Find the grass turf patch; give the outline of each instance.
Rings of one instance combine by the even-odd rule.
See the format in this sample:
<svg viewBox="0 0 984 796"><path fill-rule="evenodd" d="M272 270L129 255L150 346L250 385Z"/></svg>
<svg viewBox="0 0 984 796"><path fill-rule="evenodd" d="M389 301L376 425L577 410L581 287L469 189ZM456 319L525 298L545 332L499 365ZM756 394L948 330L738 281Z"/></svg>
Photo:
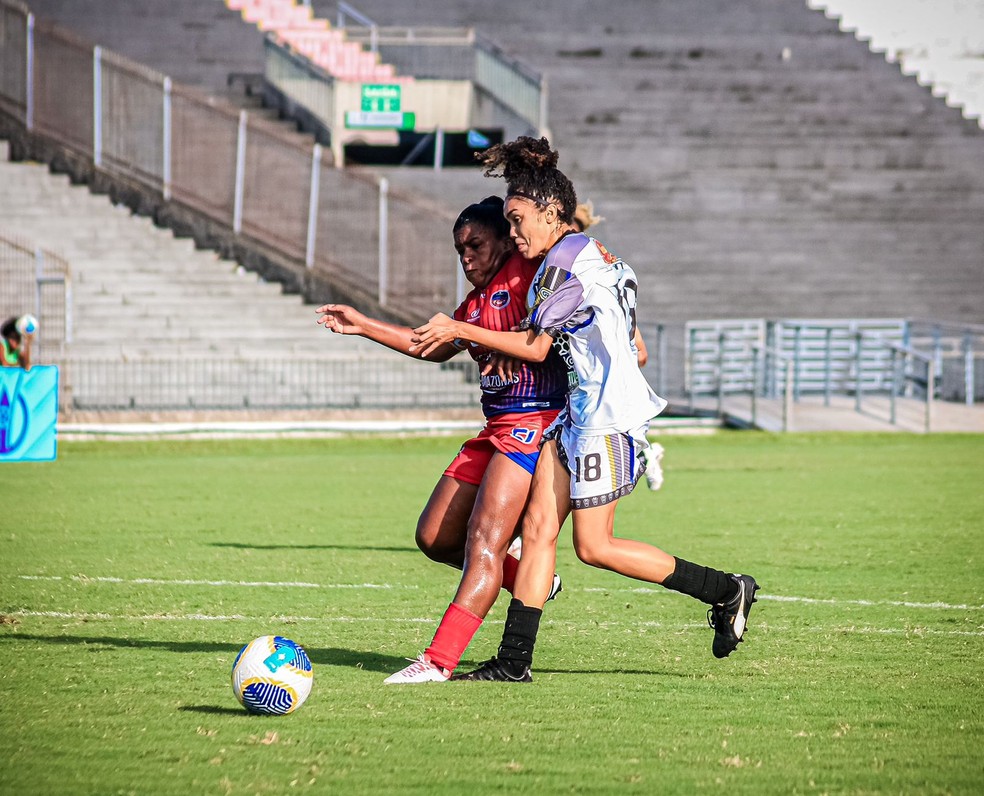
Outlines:
<svg viewBox="0 0 984 796"><path fill-rule="evenodd" d="M984 593L980 562L984 439L975 435L768 435L744 433L667 440L665 489L654 495L642 488L619 504L615 531L708 565L751 572L763 585L746 642L725 662L712 659L703 606L685 597L582 565L572 555L569 531L562 532L558 563L566 589L545 611L532 686L458 683L398 688L381 681L425 647L457 584L457 572L426 561L412 543L415 520L438 476L457 449L458 439L62 443L56 463L3 467L4 500L0 538L0 693L0 791L23 793L282 793L292 789L344 793L580 792L877 793L979 793L984 787L981 757ZM228 674L239 647L268 632L303 643L315 666L314 692L297 714L279 718L249 716L237 705ZM473 664L493 654L506 603L500 600L465 656Z"/></svg>

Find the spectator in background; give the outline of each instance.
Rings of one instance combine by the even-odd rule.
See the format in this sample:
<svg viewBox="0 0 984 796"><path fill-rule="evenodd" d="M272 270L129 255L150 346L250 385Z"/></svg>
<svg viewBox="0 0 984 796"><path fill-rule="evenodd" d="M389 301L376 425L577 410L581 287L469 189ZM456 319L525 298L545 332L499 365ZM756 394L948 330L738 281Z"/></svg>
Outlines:
<svg viewBox="0 0 984 796"><path fill-rule="evenodd" d="M31 348L37 323L32 316L23 316L19 318L13 317L4 322L0 328L0 337L2 337L2 352L0 352L0 367L18 367L28 371L31 366Z"/></svg>

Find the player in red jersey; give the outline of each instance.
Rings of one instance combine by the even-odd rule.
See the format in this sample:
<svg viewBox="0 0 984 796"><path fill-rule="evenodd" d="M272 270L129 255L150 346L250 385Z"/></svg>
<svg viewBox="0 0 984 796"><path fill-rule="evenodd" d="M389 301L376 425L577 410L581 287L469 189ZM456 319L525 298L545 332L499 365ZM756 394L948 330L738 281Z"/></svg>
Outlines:
<svg viewBox="0 0 984 796"><path fill-rule="evenodd" d="M475 438L466 441L435 487L417 523L416 543L430 559L463 569L461 581L429 647L407 667L386 679L387 684L447 681L502 588L511 590L519 560L506 552L517 533L538 456L542 434L564 406L569 387L568 367L556 350L543 363L503 362L488 349L453 341L427 357L427 361L445 361L465 350L481 367L481 401L487 424ZM466 277L474 287L454 313L455 319L498 331L509 331L527 315L526 298L538 265L515 252L503 213L503 199L491 197L464 209L453 226L454 244ZM361 335L410 357L412 329L371 318L346 305L326 304L318 308L319 322L334 333ZM559 588L559 577L554 577L553 595Z"/></svg>

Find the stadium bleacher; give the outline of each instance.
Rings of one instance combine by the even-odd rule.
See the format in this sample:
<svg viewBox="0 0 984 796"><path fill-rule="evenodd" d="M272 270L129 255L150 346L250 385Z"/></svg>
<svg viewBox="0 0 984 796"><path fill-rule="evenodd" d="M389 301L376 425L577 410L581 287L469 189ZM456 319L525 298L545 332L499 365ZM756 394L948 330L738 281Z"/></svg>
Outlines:
<svg viewBox="0 0 984 796"><path fill-rule="evenodd" d="M679 327L694 318L803 316L850 317L915 316L979 322L984 299L984 135L976 125L839 28L835 22L797 2L707 0L657 5L643 0L607 4L546 2L500 11L493 6L422 0L411 7L367 0L358 7L381 24L475 24L549 77L550 125L563 167L607 219L596 233L641 274L640 317ZM682 376L682 333L670 340L671 373ZM314 2L318 14L331 4Z"/></svg>
<svg viewBox="0 0 984 796"><path fill-rule="evenodd" d="M979 322L984 291L984 138L979 127L818 13L797 2L685 2L657 5L640 0L610 5L577 4L576 14L561 0L508 9L442 0L420 0L409 6L366 0L359 9L383 25L475 25L506 49L549 76L551 137L561 152L561 165L607 219L596 234L641 273L641 319L668 324L670 384L682 385L684 320L720 317L920 317ZM228 73L262 71L261 34L220 3L175 2L165 11L149 7L119 23L126 3L110 0L89 4L39 0L32 7L133 58L217 93L227 93ZM502 187L455 170L425 177L383 170L396 184L456 204ZM314 16L331 17L334 4L314 1Z"/></svg>
<svg viewBox="0 0 984 796"><path fill-rule="evenodd" d="M65 257L72 274L72 338L57 360L66 363L67 409L85 410L234 409L373 408L397 403L418 410L437 405L471 407L476 389L458 372L421 364L357 337L330 335L317 325L313 306L303 304L299 295L284 295L281 284L266 282L213 252L197 250L192 239L182 239L79 185L74 187L39 164L7 163L7 144L0 141L0 214L4 227ZM211 371L205 385L197 383L195 368ZM54 330L41 329L41 345Z"/></svg>

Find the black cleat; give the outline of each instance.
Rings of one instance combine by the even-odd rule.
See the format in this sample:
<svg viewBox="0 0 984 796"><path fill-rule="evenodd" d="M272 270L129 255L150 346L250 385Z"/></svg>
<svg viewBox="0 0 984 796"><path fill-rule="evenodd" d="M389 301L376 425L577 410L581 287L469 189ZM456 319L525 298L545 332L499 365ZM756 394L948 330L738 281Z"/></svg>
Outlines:
<svg viewBox="0 0 984 796"><path fill-rule="evenodd" d="M452 675L451 680L458 681L488 681L529 683L533 681L529 666L523 666L519 673L515 674L511 671L512 667L495 657L483 663L475 670L470 672Z"/></svg>
<svg viewBox="0 0 984 796"><path fill-rule="evenodd" d="M738 586L738 593L733 599L726 603L712 606L708 611L708 623L715 632L712 648L715 658L724 658L730 655L742 641L752 603L756 602L755 593L760 587L751 576L735 574L730 577Z"/></svg>

